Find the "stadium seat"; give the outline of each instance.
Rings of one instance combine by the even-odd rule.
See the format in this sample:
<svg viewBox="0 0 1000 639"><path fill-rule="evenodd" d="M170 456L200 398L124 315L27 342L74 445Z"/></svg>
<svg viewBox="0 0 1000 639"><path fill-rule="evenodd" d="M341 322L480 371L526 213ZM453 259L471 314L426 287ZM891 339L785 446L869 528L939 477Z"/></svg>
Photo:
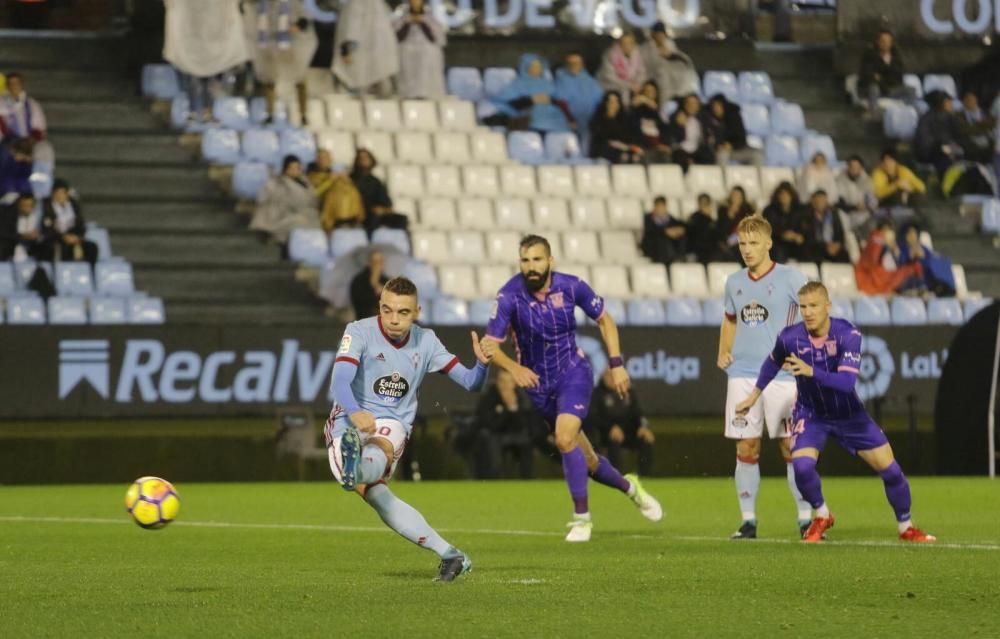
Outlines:
<svg viewBox="0 0 1000 639"><path fill-rule="evenodd" d="M810 262L797 262L799 263L790 264L788 265L795 268L804 274L809 281L821 281L819 270L819 268L816 263Z"/></svg>
<svg viewBox="0 0 1000 639"><path fill-rule="evenodd" d="M432 324L443 326L461 326L468 325L470 321L469 314L468 305L467 301L451 298L442 297L434 300L431 310L430 316Z"/></svg>
<svg viewBox="0 0 1000 639"><path fill-rule="evenodd" d="M501 188L502 193L513 196L524 197L534 195L537 191L535 169L531 167L520 165L506 165L499 167Z"/></svg>
<svg viewBox="0 0 1000 639"><path fill-rule="evenodd" d="M333 258L337 259L361 248L367 247L369 243L367 233L362 229L341 228L333 230L330 236L330 251Z"/></svg>
<svg viewBox="0 0 1000 639"><path fill-rule="evenodd" d="M740 186L744 189L748 201L754 202L764 197L761 187L758 169L754 166L746 166L732 165L724 168L725 182L726 189L731 189L735 186Z"/></svg>
<svg viewBox="0 0 1000 639"><path fill-rule="evenodd" d="M256 199L258 192L267 182L269 178L269 170L268 165L258 162L248 162L244 161L236 164L233 171L232 186L234 195L242 199Z"/></svg>
<svg viewBox="0 0 1000 639"><path fill-rule="evenodd" d="M448 93L467 101L476 102L483 98L483 80L479 70L473 67L450 67L447 72L447 85Z"/></svg>
<svg viewBox="0 0 1000 639"><path fill-rule="evenodd" d="M190 102L188 97L183 94L177 94L171 99L170 114L170 118L171 126L176 129L184 129L188 124L188 120L190 116Z"/></svg>
<svg viewBox="0 0 1000 639"><path fill-rule="evenodd" d="M420 211L420 228L425 229L450 230L458 228L456 203L454 199L441 197L430 197L420 199L418 203Z"/></svg>
<svg viewBox="0 0 1000 639"><path fill-rule="evenodd" d="M617 298L604 298L605 305L604 312L611 316L618 326L627 326L628 322L627 309L625 301Z"/></svg>
<svg viewBox="0 0 1000 639"><path fill-rule="evenodd" d="M488 261L497 264L515 264L518 259L521 234L511 231L499 231L486 234L487 253Z"/></svg>
<svg viewBox="0 0 1000 639"><path fill-rule="evenodd" d="M163 324L165 321L165 315L164 306L162 300L158 298L144 297L134 297L129 299L128 304L128 319L130 324Z"/></svg>
<svg viewBox="0 0 1000 639"><path fill-rule="evenodd" d="M609 263L613 263L630 265L643 262L644 258L640 255L634 234L630 231L604 231L599 234L603 261Z"/></svg>
<svg viewBox="0 0 1000 639"><path fill-rule="evenodd" d="M497 228L525 232L531 229L533 224L529 201L521 198L501 198L494 200L494 206Z"/></svg>
<svg viewBox="0 0 1000 639"><path fill-rule="evenodd" d="M392 138L392 134L385 131L367 131L360 131L355 134L355 145L356 149L366 149L379 161L387 163L391 163L396 157L395 149ZM421 164L424 162L411 162L411 164Z"/></svg>
<svg viewBox="0 0 1000 639"><path fill-rule="evenodd" d="M279 166L281 162L280 148L278 136L274 131L263 129L251 129L244 132L242 136L242 155L244 160L262 162L272 166Z"/></svg>
<svg viewBox="0 0 1000 639"><path fill-rule="evenodd" d="M34 260L29 259L21 261L14 262L13 266L15 273L16 280L18 283L18 289L27 289L30 281L37 268L42 268L51 279L53 275L52 262L37 262Z"/></svg>
<svg viewBox="0 0 1000 639"><path fill-rule="evenodd" d="M478 266L476 274L478 289L482 297L488 297L492 300L498 291L515 275L515 271L509 266L493 265Z"/></svg>
<svg viewBox="0 0 1000 639"><path fill-rule="evenodd" d="M573 229L604 230L608 225L604 199L593 197L577 197L570 200L569 205L572 227Z"/></svg>
<svg viewBox="0 0 1000 639"><path fill-rule="evenodd" d="M485 261L486 252L482 233L475 231L453 231L448 235L450 258L457 263L477 264Z"/></svg>
<svg viewBox="0 0 1000 639"><path fill-rule="evenodd" d="M404 165L392 165L388 167L387 179L389 191L394 199L399 196L406 197L413 197L418 198L424 195L424 177L422 172L419 167Z"/></svg>
<svg viewBox="0 0 1000 639"><path fill-rule="evenodd" d="M170 64L147 64L142 67L141 78L142 92L144 96L157 99L171 99L181 91L178 75L175 69Z"/></svg>
<svg viewBox="0 0 1000 639"><path fill-rule="evenodd" d="M720 297L724 295L726 281L729 276L741 270L741 264L734 262L713 262L706 265L706 270L708 281L708 290L711 295Z"/></svg>
<svg viewBox="0 0 1000 639"><path fill-rule="evenodd" d="M925 96L933 91L937 90L945 92L953 99L958 99L958 94L956 84L954 79L951 75L937 74L926 74L923 80L923 92Z"/></svg>
<svg viewBox="0 0 1000 639"><path fill-rule="evenodd" d="M576 193L576 189L574 184L572 167L559 165L546 165L538 167L537 174L539 192L545 195L565 197L573 197Z"/></svg>
<svg viewBox="0 0 1000 639"><path fill-rule="evenodd" d="M436 132L440 127L438 120L438 115L436 106L434 102L425 100L403 100L401 106L401 111L403 128L408 131L415 131Z"/></svg>
<svg viewBox="0 0 1000 639"><path fill-rule="evenodd" d="M5 297L13 294L17 287L17 283L14 270L12 263L8 261L0 262L0 297Z"/></svg>
<svg viewBox="0 0 1000 639"><path fill-rule="evenodd" d="M589 195L600 197L606 197L612 194L611 182L607 165L601 164L594 164L592 165L582 165L574 167L575 180L578 194Z"/></svg>
<svg viewBox="0 0 1000 639"><path fill-rule="evenodd" d="M110 243L110 236L108 231L92 222L88 222L86 226L86 239L94 243L97 248L98 261L111 259L113 256Z"/></svg>
<svg viewBox="0 0 1000 639"><path fill-rule="evenodd" d="M48 315L48 323L56 325L84 325L88 323L88 318L85 298L79 297L72 297L54 296L47 299Z"/></svg>
<svg viewBox="0 0 1000 639"><path fill-rule="evenodd" d="M699 326L703 324L703 316L701 303L697 299L679 297L667 300L666 305L666 324L672 326Z"/></svg>
<svg viewBox="0 0 1000 639"><path fill-rule="evenodd" d="M400 162L414 164L425 164L434 162L435 158L434 151L432 147L430 134L418 131L406 131L395 134L396 157Z"/></svg>
<svg viewBox="0 0 1000 639"><path fill-rule="evenodd" d="M965 300L963 309L964 313L964 318L966 322L968 321L983 309L993 304L993 300L989 298L974 298L974 299Z"/></svg>
<svg viewBox="0 0 1000 639"><path fill-rule="evenodd" d="M303 164L303 169L307 165L315 160L316 150L315 140L313 134L307 130L303 129L286 129L281 132L279 137L280 143L280 152L282 157L292 155L298 158Z"/></svg>
<svg viewBox="0 0 1000 639"><path fill-rule="evenodd" d="M847 320L853 323L855 317L853 307L849 299L834 297L831 301L831 316Z"/></svg>
<svg viewBox="0 0 1000 639"><path fill-rule="evenodd" d="M490 231L496 228L493 212L493 202L489 199L478 197L462 198L457 201L458 221L458 228L471 230Z"/></svg>
<svg viewBox="0 0 1000 639"><path fill-rule="evenodd" d="M964 267L960 264L953 264L952 271L956 286L956 296L961 300L970 297Z"/></svg>
<svg viewBox="0 0 1000 639"><path fill-rule="evenodd" d="M823 153L829 165L835 165L838 161L834 143L831 136L809 133L801 138L800 143L801 156L803 164L811 161L814 155L818 152Z"/></svg>
<svg viewBox="0 0 1000 639"><path fill-rule="evenodd" d="M542 197L533 199L534 221L535 225L538 229L545 230L561 230L570 228L570 220L568 208L566 199L560 198L551 198Z"/></svg>
<svg viewBox="0 0 1000 639"><path fill-rule="evenodd" d="M9 297L6 303L6 323L12 325L40 325L46 323L45 302L39 297L25 296Z"/></svg>
<svg viewBox="0 0 1000 639"><path fill-rule="evenodd" d="M561 262L557 265L555 270L559 272L574 276L593 285L592 275L590 267L584 264L566 261L567 262ZM553 247L553 255L562 254Z"/></svg>
<svg viewBox="0 0 1000 639"><path fill-rule="evenodd" d="M611 170L611 181L614 193L626 197L646 197L649 191L646 171L645 167L636 165L612 165Z"/></svg>
<svg viewBox="0 0 1000 639"><path fill-rule="evenodd" d="M462 180L464 188L464 193L471 196L494 197L500 195L500 186L496 167L491 165L474 165L462 167Z"/></svg>
<svg viewBox="0 0 1000 639"><path fill-rule="evenodd" d="M670 296L670 292L666 267L657 263L647 263L630 266L632 290L635 295L645 298L660 299L666 299Z"/></svg>
<svg viewBox="0 0 1000 639"><path fill-rule="evenodd" d="M411 235L413 250L413 257L430 264L442 264L447 263L451 260L448 238L444 231L414 231Z"/></svg>
<svg viewBox="0 0 1000 639"><path fill-rule="evenodd" d="M895 325L926 325L928 320L926 307L922 299L911 297L905 297L897 296L892 299L891 310L892 323Z"/></svg>
<svg viewBox="0 0 1000 639"><path fill-rule="evenodd" d="M821 280L826 286L832 296L841 296L853 299L859 295L853 266L849 264L827 262L821 264L820 268Z"/></svg>
<svg viewBox="0 0 1000 639"><path fill-rule="evenodd" d="M240 97L220 96L215 99L213 103L212 110L213 119L218 122L224 128L242 131L248 129L251 125L249 107L245 98Z"/></svg>
<svg viewBox="0 0 1000 639"><path fill-rule="evenodd" d="M470 142L473 160L482 163L503 164L508 161L505 136L501 133L490 131L476 131L470 135Z"/></svg>
<svg viewBox="0 0 1000 639"><path fill-rule="evenodd" d="M779 184L786 181L794 185L796 183L795 174L791 168L779 167L761 167L759 171L760 175L761 191L761 197L769 199Z"/></svg>
<svg viewBox="0 0 1000 639"><path fill-rule="evenodd" d="M267 101L262 95L251 99L249 103L249 113L251 124L257 126L263 126L268 117L271 117L267 109ZM273 119L272 127L281 128L287 127L289 123L289 115L287 106L282 100L275 100L275 112ZM318 118L319 114L315 114L317 117L315 123L311 122L311 126L315 126L322 122L326 122L325 109L323 106L322 101L316 98L312 98L310 102L314 101L319 103L319 108L322 109L322 118ZM315 111L316 107L314 103L309 109L307 106L307 111Z"/></svg>
<svg viewBox="0 0 1000 639"><path fill-rule="evenodd" d="M460 132L436 132L433 136L434 150L434 154L437 161L442 163L462 165L471 161L471 157L467 134Z"/></svg>
<svg viewBox="0 0 1000 639"><path fill-rule="evenodd" d="M441 127L447 131L459 131L464 132L473 130L477 127L476 120L475 109L472 103L461 100L447 100L439 102L438 108Z"/></svg>
<svg viewBox="0 0 1000 639"><path fill-rule="evenodd" d="M984 233L989 234L993 234L1000 233L1000 200L990 198L982 202L980 214L981 226Z"/></svg>
<svg viewBox="0 0 1000 639"><path fill-rule="evenodd" d="M93 279L90 264L83 262L60 262L55 264L55 286L60 295L71 296L89 296L94 292Z"/></svg>
<svg viewBox="0 0 1000 639"><path fill-rule="evenodd" d="M123 324L127 323L127 317L126 300L121 298L92 298L90 302L90 323L96 325L108 325Z"/></svg>
<svg viewBox="0 0 1000 639"><path fill-rule="evenodd" d="M794 136L801 136L805 131L805 120L803 110L798 104L781 101L777 101L771 107L770 111L771 123L771 131L775 134L782 134Z"/></svg>
<svg viewBox="0 0 1000 639"><path fill-rule="evenodd" d="M507 67L487 67L483 73L483 83L484 93L486 98L492 98L517 78L517 70Z"/></svg>
<svg viewBox="0 0 1000 639"><path fill-rule="evenodd" d="M544 163L546 159L541 135L533 131L513 131L508 134L507 138L508 156L512 159L525 164L536 165Z"/></svg>
<svg viewBox="0 0 1000 639"><path fill-rule="evenodd" d="M747 104L742 106L741 110L741 114L746 133L765 137L771 133L769 111L767 106L763 104Z"/></svg>
<svg viewBox="0 0 1000 639"><path fill-rule="evenodd" d="M480 121L485 121L495 115L499 114L499 110L496 104L488 100L480 100L475 106L475 112L476 118ZM504 127L496 127L495 130L500 130Z"/></svg>
<svg viewBox="0 0 1000 639"><path fill-rule="evenodd" d="M398 102L394 100L364 100L363 106L365 117L366 128L374 130L387 131L396 131L402 128L402 119Z"/></svg>
<svg viewBox="0 0 1000 639"><path fill-rule="evenodd" d="M600 262L600 252L596 233L592 231L582 230L570 230L565 231L561 234L562 244L564 254L572 256L574 260L589 263L596 263ZM579 228L574 225L567 228Z"/></svg>
<svg viewBox="0 0 1000 639"><path fill-rule="evenodd" d="M407 216L410 226L416 226L418 222L418 210L416 200L405 197L401 197L393 199L393 208L395 213Z"/></svg>
<svg viewBox="0 0 1000 639"><path fill-rule="evenodd" d="M774 101L774 92L770 76L766 72L760 71L744 71L739 73L738 81L740 101L743 105L758 104L769 104Z"/></svg>
<svg viewBox="0 0 1000 639"><path fill-rule="evenodd" d="M493 310L494 300L490 299L479 299L468 303L469 321L471 325L485 327L490 321Z"/></svg>
<svg viewBox="0 0 1000 639"><path fill-rule="evenodd" d="M940 324L959 325L963 324L965 320L962 307L959 301L955 298L933 298L928 301L927 308L927 323L932 324Z"/></svg>
<svg viewBox="0 0 1000 639"><path fill-rule="evenodd" d="M864 296L857 298L854 302L854 312L855 322L861 326L886 326L891 324L891 316L888 304L883 297Z"/></svg>
<svg viewBox="0 0 1000 639"><path fill-rule="evenodd" d="M715 327L720 326L725 317L725 310L722 298L712 297L714 298L707 298L702 301L702 325Z"/></svg>
<svg viewBox="0 0 1000 639"><path fill-rule="evenodd" d="M478 295L478 289L475 270L472 266L461 264L452 264L439 266L438 277L441 293L446 296L466 300L475 299Z"/></svg>
<svg viewBox="0 0 1000 639"><path fill-rule="evenodd" d="M101 296L130 296L134 291L133 269L130 263L122 261L98 261L95 266L96 291Z"/></svg>
<svg viewBox="0 0 1000 639"><path fill-rule="evenodd" d="M924 94L921 80L919 76L915 74L903 74L903 85L912 89L916 98L921 100L924 96Z"/></svg>
<svg viewBox="0 0 1000 639"><path fill-rule="evenodd" d="M448 165L427 165L424 170L426 189L429 195L435 195L453 197L458 197L463 193L461 183L460 175L457 167Z"/></svg>
<svg viewBox="0 0 1000 639"><path fill-rule="evenodd" d="M919 115L915 107L893 100L888 106L883 116L883 131L886 137L897 140L908 140L912 139L916 131Z"/></svg>
<svg viewBox="0 0 1000 639"><path fill-rule="evenodd" d="M705 267L700 264L674 263L669 266L670 283L672 292L677 295L702 298L708 296L709 290Z"/></svg>
<svg viewBox="0 0 1000 639"><path fill-rule="evenodd" d="M405 255L410 255L411 249L407 230L385 227L378 227L373 233L371 237L371 244L393 247L401 253Z"/></svg>
<svg viewBox="0 0 1000 639"><path fill-rule="evenodd" d="M212 128L207 130L202 134L201 145L201 154L204 160L214 164L232 165L240 160L240 144L239 135L236 130Z"/></svg>
<svg viewBox="0 0 1000 639"><path fill-rule="evenodd" d="M771 135L766 138L764 147L765 163L771 165L790 167L797 167L801 164L799 146L796 138L788 135Z"/></svg>
<svg viewBox="0 0 1000 639"><path fill-rule="evenodd" d="M349 132L330 129L325 129L316 133L317 145L318 149L326 149L331 153L334 163L340 164L349 167L353 162L356 152L356 148L353 134Z"/></svg>
<svg viewBox="0 0 1000 639"><path fill-rule="evenodd" d="M432 299L438 296L439 290L436 270L432 265L414 259L406 262L400 274L414 282L418 289L421 299Z"/></svg>
<svg viewBox="0 0 1000 639"><path fill-rule="evenodd" d="M49 197L51 194L53 180L52 176L44 173L32 172L29 177L29 183L32 193L36 200L40 200Z"/></svg>
<svg viewBox="0 0 1000 639"><path fill-rule="evenodd" d="M687 196L686 185L682 171L679 165L673 164L655 164L648 167L649 192L655 196L663 196L669 198L678 198Z"/></svg>
<svg viewBox="0 0 1000 639"><path fill-rule="evenodd" d="M308 128L312 130L317 130L325 128L328 124L326 113L325 105L322 99L318 98L308 98L306 106L306 120L308 123ZM288 122L288 115L287 110L280 101L276 101L275 106L275 115L274 119L275 123Z"/></svg>
<svg viewBox="0 0 1000 639"><path fill-rule="evenodd" d="M613 197L606 200L608 218L610 229L642 230L644 222L642 204L640 200L634 197Z"/></svg>
<svg viewBox="0 0 1000 639"><path fill-rule="evenodd" d="M627 302L627 316L628 324L632 326L662 326L666 324L666 314L662 302L658 300L646 299L634 299Z"/></svg>
<svg viewBox="0 0 1000 639"><path fill-rule="evenodd" d="M726 185L723 179L723 173L721 167L708 165L692 165L688 170L686 178L687 184L687 191L692 194L707 193L715 199L720 200L726 199L727 191Z"/></svg>
<svg viewBox="0 0 1000 639"><path fill-rule="evenodd" d="M585 160L578 137L574 132L552 132L545 135L544 144L546 161L552 163L563 163L572 164L579 163Z"/></svg>
<svg viewBox="0 0 1000 639"><path fill-rule="evenodd" d="M633 293L629 283L626 267L621 265L595 264L591 270L591 284L593 289L602 295L625 299L631 298ZM578 256L574 255L574 259Z"/></svg>
<svg viewBox="0 0 1000 639"><path fill-rule="evenodd" d="M731 71L708 71L703 74L702 85L703 93L706 99L709 99L717 94L723 94L729 102L740 103L740 92L737 83L736 77Z"/></svg>
<svg viewBox="0 0 1000 639"><path fill-rule="evenodd" d="M346 98L338 94L332 94L325 97L327 120L329 128L340 131L359 131L366 128L362 111L361 102L355 99Z"/></svg>

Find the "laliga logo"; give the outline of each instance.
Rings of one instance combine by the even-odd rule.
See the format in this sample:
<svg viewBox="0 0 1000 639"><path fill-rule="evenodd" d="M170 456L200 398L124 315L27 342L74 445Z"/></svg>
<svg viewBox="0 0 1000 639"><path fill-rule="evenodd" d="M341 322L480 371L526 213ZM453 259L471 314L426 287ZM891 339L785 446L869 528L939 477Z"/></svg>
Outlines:
<svg viewBox="0 0 1000 639"><path fill-rule="evenodd" d="M862 340L858 382L856 388L858 395L862 401L884 396L888 390L892 378L895 371L895 365L893 357L886 343L882 338L875 336L865 336Z"/></svg>
<svg viewBox="0 0 1000 639"><path fill-rule="evenodd" d="M61 340L59 344L60 351L59 376L59 398L63 399L81 382L86 381L103 398L107 399L109 392L109 342L105 340Z"/></svg>

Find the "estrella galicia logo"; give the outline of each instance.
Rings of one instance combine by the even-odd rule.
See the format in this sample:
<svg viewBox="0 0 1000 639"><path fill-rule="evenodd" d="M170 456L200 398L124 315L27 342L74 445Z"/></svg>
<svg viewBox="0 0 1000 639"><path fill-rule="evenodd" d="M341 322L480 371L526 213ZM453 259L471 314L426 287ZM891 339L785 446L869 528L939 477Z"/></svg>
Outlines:
<svg viewBox="0 0 1000 639"><path fill-rule="evenodd" d="M396 404L407 394L410 388L409 382L401 376L399 372L394 372L390 375L381 377L374 381L372 390L377 397L385 403Z"/></svg>
<svg viewBox="0 0 1000 639"><path fill-rule="evenodd" d="M767 321L769 314L766 308L762 305L755 301L752 301L740 309L740 317L744 324L751 327L755 327L763 324Z"/></svg>
<svg viewBox="0 0 1000 639"><path fill-rule="evenodd" d="M109 340L61 340L59 344L59 398L63 399L82 382L86 381L102 398L107 399L109 395Z"/></svg>
<svg viewBox="0 0 1000 639"><path fill-rule="evenodd" d="M884 396L888 390L895 371L894 359L885 340L876 336L864 336L862 340L858 382L856 388L858 395L862 401Z"/></svg>

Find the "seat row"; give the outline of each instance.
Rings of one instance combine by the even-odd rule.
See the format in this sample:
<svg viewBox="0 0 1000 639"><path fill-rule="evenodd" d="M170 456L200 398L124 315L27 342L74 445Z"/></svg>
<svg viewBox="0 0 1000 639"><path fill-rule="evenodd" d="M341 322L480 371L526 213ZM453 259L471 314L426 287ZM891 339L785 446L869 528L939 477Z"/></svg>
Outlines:
<svg viewBox="0 0 1000 639"><path fill-rule="evenodd" d="M161 299L142 296L124 297L97 297L53 296L46 301L35 295L17 295L4 300L5 314L0 315L0 321L5 320L7 325L83 325L87 324L102 325L127 324L162 324L165 320L164 306Z"/></svg>
<svg viewBox="0 0 1000 639"><path fill-rule="evenodd" d="M926 74L921 81L920 75L910 73L903 76L903 84L911 90L917 99L922 98L933 91L942 91L955 99L959 98L955 78L946 74ZM857 104L866 97L858 93L858 74L851 74L846 76L844 86L845 90Z"/></svg>
<svg viewBox="0 0 1000 639"><path fill-rule="evenodd" d="M45 268L59 294L70 296L87 296L94 295L120 297L130 296L135 292L132 266L127 262L118 260L97 262L93 270L87 262L58 262L54 266L47 262L36 263L33 259L17 262L0 262L0 296L7 296L27 289L28 284L37 267Z"/></svg>

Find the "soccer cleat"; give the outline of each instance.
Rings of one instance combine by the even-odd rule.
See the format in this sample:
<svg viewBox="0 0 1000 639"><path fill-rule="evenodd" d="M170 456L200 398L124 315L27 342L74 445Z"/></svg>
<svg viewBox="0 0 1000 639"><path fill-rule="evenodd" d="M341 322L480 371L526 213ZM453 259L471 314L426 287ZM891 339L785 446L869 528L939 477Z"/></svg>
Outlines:
<svg viewBox="0 0 1000 639"><path fill-rule="evenodd" d="M919 543L925 543L938 541L936 537L925 532L918 528L912 526L899 535L900 540L905 541Z"/></svg>
<svg viewBox="0 0 1000 639"><path fill-rule="evenodd" d="M348 427L341 438L340 444L341 450L342 486L346 491L354 491L357 485L357 473L361 450L362 449L361 440L356 429L352 427Z"/></svg>
<svg viewBox="0 0 1000 639"><path fill-rule="evenodd" d="M566 536L565 540L572 543L589 542L592 532L592 523L589 515L584 517L579 516L575 516L573 521L566 525L571 529Z"/></svg>
<svg viewBox="0 0 1000 639"><path fill-rule="evenodd" d="M463 553L451 558L442 560L439 566L439 572L433 581L448 582L452 582L458 577L472 571L472 562L470 558Z"/></svg>
<svg viewBox="0 0 1000 639"><path fill-rule="evenodd" d="M806 520L802 521L799 521L800 538L804 538L811 524L810 520ZM822 540L826 540L826 534L824 533L821 538Z"/></svg>
<svg viewBox="0 0 1000 639"><path fill-rule="evenodd" d="M638 476L633 473L625 475L625 479L629 481L634 488L634 494L629 497L640 510L641 514L649 520L655 522L660 521L663 517L663 511L661 506L657 500L644 490Z"/></svg>
<svg viewBox="0 0 1000 639"><path fill-rule="evenodd" d="M736 532L731 535L730 539L736 540L749 539L757 539L757 525L755 521L744 521Z"/></svg>
<svg viewBox="0 0 1000 639"><path fill-rule="evenodd" d="M828 517L815 517L802 538L802 542L807 543L817 543L825 539L825 531L834 526L834 519L832 514Z"/></svg>

